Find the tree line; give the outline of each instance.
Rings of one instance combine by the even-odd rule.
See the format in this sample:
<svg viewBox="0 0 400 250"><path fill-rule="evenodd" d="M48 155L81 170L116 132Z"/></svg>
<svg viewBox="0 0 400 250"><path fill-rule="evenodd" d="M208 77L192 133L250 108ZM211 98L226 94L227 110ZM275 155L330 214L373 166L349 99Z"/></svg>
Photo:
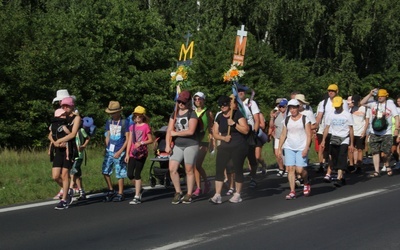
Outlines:
<svg viewBox="0 0 400 250"><path fill-rule="evenodd" d="M256 91L255 97L264 113L272 108L277 97L288 97L293 90L303 92L315 108L330 83L338 83L342 97L357 93L364 96L373 87L386 88L392 97L399 95L400 23L400 5L398 1L348 0L275 0L267 1L245 0L230 1L194 0L187 1L175 0L72 0L68 1L54 0L4 0L0 4L0 147L23 148L43 147L47 145L48 126L54 110L51 102L58 89L66 89L77 97L77 107L82 114L94 117L96 125L101 128L108 117L104 111L110 100L117 100L123 105L126 117L137 104L146 107L154 130L166 124L173 107L174 92L170 88L170 73L175 70L181 44L185 42L184 35L189 31L195 44L190 77L192 84L189 90L206 92L208 105L217 111L215 102L219 96L230 93L230 87L222 82L222 75L231 65L236 32L243 24L248 33L243 83Z"/></svg>

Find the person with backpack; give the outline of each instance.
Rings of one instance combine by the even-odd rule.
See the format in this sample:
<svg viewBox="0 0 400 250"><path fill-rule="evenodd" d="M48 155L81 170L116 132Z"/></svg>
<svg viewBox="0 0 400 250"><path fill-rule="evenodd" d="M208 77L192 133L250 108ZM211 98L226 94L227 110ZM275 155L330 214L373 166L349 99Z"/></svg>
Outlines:
<svg viewBox="0 0 400 250"><path fill-rule="evenodd" d="M274 143L273 141L274 149L274 153L278 167L278 171L277 176L282 177L287 177L288 174L284 164L284 155L282 155L280 150L279 149L280 140L281 134L283 130L283 121L285 120L288 101L285 99L281 99L278 105L278 110L276 113L274 121L273 119L274 129Z"/></svg>
<svg viewBox="0 0 400 250"><path fill-rule="evenodd" d="M127 144L126 138L129 136L129 130L128 121L122 118L121 113L123 108L118 101L110 101L108 106L105 110L111 117L111 119L107 120L105 127L105 139L106 151L102 167L102 173L106 182L108 189L106 196L105 201L110 201L119 202L125 199L123 192L124 184L124 180L127 176L127 173L125 159L125 152ZM113 187L111 179L111 174L115 171L116 178L118 179L118 192L116 193Z"/></svg>
<svg viewBox="0 0 400 250"><path fill-rule="evenodd" d="M247 86L239 84L238 83L237 88L239 98L242 100L244 108L245 113L244 115L247 120L248 125L250 126L250 130L248 136L248 142L249 142L247 158L249 162L250 168L250 173L251 179L249 183L249 188L257 188L256 175L258 166L258 162L256 158L256 146L262 144L258 138L257 134L260 127L260 119L259 115L260 111L256 102L250 98L246 98L246 91L250 90ZM254 138L254 140L250 140L250 138Z"/></svg>
<svg viewBox="0 0 400 250"><path fill-rule="evenodd" d="M325 172L324 165L329 162L329 145L331 135L330 130L325 140L325 145L321 149L321 143L325 126L325 121L329 115L335 111L332 105L332 101L334 97L338 95L339 89L337 84L330 84L327 89L327 93L324 98L319 104L317 110L316 123L319 127L317 131L317 139L319 143L320 147L318 153L320 164L320 168L319 166L318 172ZM329 183L331 182L331 169L328 163L325 176L323 180ZM346 101L343 101L343 109L348 111L348 105Z"/></svg>
<svg viewBox="0 0 400 250"><path fill-rule="evenodd" d="M369 118L370 113L368 109L364 106L360 106L361 96L357 94L352 95L350 100L351 104L349 105L350 109L350 113L352 114L354 124L353 128L354 132L354 152L349 152L349 165L348 169L350 173L362 173L362 168L363 150L365 149L366 141L367 131L369 124L370 116Z"/></svg>
<svg viewBox="0 0 400 250"><path fill-rule="evenodd" d="M285 157L284 162L288 172L288 178L290 189L290 193L284 197L288 200L296 199L295 185L296 173L300 175L304 181L304 185L303 192L304 196L309 196L311 191L310 185L308 181L308 174L305 168L308 164L308 154L311 142L311 125L309 120L306 116L301 114L299 110L300 103L295 99L291 99L288 103L288 108L291 116L286 117L283 126L282 132L280 136L278 150L278 156L282 158L282 150L283 148Z"/></svg>
<svg viewBox="0 0 400 250"><path fill-rule="evenodd" d="M242 202L241 193L244 180L243 170L243 166L245 159L248 154L248 150L247 135L250 130L247 120L237 108L237 104L234 97L222 96L218 98L218 105L222 112L218 113L215 119L212 131L215 139L221 141L221 143L218 147L216 159L215 195L208 201L215 204L221 204L222 202L221 194L225 176L224 173L230 162L232 163L235 174L235 192L229 200L232 203L238 203Z"/></svg>
<svg viewBox="0 0 400 250"><path fill-rule="evenodd" d="M75 137L79 129L81 122L81 117L74 114L74 109L75 105L73 97L66 97L61 100L61 107L65 112L66 117L67 121L67 129L72 132L60 138L53 142L55 149L55 154L53 162L52 175L53 179L63 188L62 198L55 208L57 210L62 210L67 209L72 202L73 190L69 188L69 172L72 166L72 162L71 158L66 160L66 146L68 143L68 147L69 155L71 156L72 154L71 150L72 146L75 141Z"/></svg>
<svg viewBox="0 0 400 250"><path fill-rule="evenodd" d="M181 203L188 204L192 203L192 194L194 186L194 167L196 163L196 159L199 149L199 145L198 136L196 132L198 124L198 118L196 114L192 109L191 100L191 92L184 90L179 95L177 99L177 109L171 114L166 135L166 146L165 151L170 154L169 165L170 176L175 189L175 194L171 204L177 204ZM183 196L180 183L180 176L177 169L183 160L186 174L187 188L187 193ZM171 148L172 141L175 145Z"/></svg>
<svg viewBox="0 0 400 250"><path fill-rule="evenodd" d="M349 110L343 108L343 98L339 96L335 96L332 101L332 105L336 110L328 116L325 120L325 127L321 143L321 147L324 148L326 144L325 145L325 141L329 133L331 133L329 148L330 166L337 171L337 177L334 181L334 186L340 187L346 184L344 174L347 168L347 161L348 151L353 152L354 135L353 128L354 123L352 116L348 111Z"/></svg>
<svg viewBox="0 0 400 250"><path fill-rule="evenodd" d="M86 199L86 194L83 187L82 177L82 172L81 168L85 155L85 150L90 140L89 131L90 133L90 127L85 124L85 118L82 119L82 126L79 130L75 138L75 143L73 146L73 163L72 167L70 171L70 189L73 189L76 184L79 197L76 199L79 201Z"/></svg>
<svg viewBox="0 0 400 250"><path fill-rule="evenodd" d="M389 95L386 89L374 89L361 100L360 104L365 106L371 109L371 128L369 142L369 147L372 155L374 168L374 172L369 175L372 178L380 176L379 166L380 164L380 156L386 170L388 176L392 176L393 172L389 164L391 156L391 149L393 142L393 136L399 136L399 114L395 105L392 101L388 101L387 99ZM377 102L368 102L368 101L373 95L377 95ZM395 128L392 133L392 118L394 118Z"/></svg>
<svg viewBox="0 0 400 250"><path fill-rule="evenodd" d="M143 106L138 106L134 109L133 116L134 120L134 124L129 126L129 135L127 139L128 143L127 142L125 161L128 165L128 170L127 174L128 178L132 181L135 186L135 195L133 199L129 204L134 205L141 203L142 193L142 188L141 173L144 167L148 154L147 145L152 144L153 140L151 129L148 123L149 119L146 115L146 110Z"/></svg>
<svg viewBox="0 0 400 250"><path fill-rule="evenodd" d="M214 121L212 112L205 106L205 94L201 92L196 92L193 98L194 111L198 117L198 126L200 126L200 139L199 150L196 161L195 172L195 183L197 187L193 193L193 196L198 196L202 193L201 186L201 182L200 177L202 177L204 181L204 186L203 193L206 194L210 191L211 186L211 182L207 179L207 175L202 165L208 150L213 148L212 126Z"/></svg>

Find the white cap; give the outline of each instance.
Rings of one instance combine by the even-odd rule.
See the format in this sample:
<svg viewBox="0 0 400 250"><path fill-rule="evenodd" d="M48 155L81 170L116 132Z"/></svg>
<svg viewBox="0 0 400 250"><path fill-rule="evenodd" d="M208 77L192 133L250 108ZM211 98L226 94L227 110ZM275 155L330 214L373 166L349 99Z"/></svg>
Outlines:
<svg viewBox="0 0 400 250"><path fill-rule="evenodd" d="M300 104L298 100L296 99L292 99L288 102L288 106L299 106Z"/></svg>
<svg viewBox="0 0 400 250"><path fill-rule="evenodd" d="M197 96L205 100L206 97L204 93L202 92L196 92L193 96L193 97Z"/></svg>

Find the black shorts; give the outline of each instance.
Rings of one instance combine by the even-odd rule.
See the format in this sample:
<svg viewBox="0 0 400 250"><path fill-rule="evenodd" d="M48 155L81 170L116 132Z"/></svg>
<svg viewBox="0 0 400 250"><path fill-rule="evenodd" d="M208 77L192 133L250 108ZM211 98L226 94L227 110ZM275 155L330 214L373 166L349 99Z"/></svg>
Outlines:
<svg viewBox="0 0 400 250"><path fill-rule="evenodd" d="M365 137L362 137L362 138L359 136L354 136L354 142L353 144L356 149L364 150L365 148Z"/></svg>
<svg viewBox="0 0 400 250"><path fill-rule="evenodd" d="M64 168L71 169L72 165L71 160L67 160L66 157L66 148L60 148L56 147L55 149L55 153L53 161L53 168Z"/></svg>
<svg viewBox="0 0 400 250"><path fill-rule="evenodd" d="M393 136L393 146L396 146L400 144L397 142L397 136Z"/></svg>

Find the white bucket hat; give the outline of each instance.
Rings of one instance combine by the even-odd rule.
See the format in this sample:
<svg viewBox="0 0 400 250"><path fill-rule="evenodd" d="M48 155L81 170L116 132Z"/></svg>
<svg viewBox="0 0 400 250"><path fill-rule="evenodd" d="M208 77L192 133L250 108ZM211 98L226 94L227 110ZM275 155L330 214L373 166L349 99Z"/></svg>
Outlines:
<svg viewBox="0 0 400 250"><path fill-rule="evenodd" d="M301 102L307 105L309 104L309 102L305 100L305 96L302 94L296 94L295 99L296 99Z"/></svg>
<svg viewBox="0 0 400 250"><path fill-rule="evenodd" d="M57 102L55 101L60 101L66 97L72 97L74 101L76 101L76 97L72 95L70 95L67 89L60 89L62 90L57 90L56 97L54 98L52 103Z"/></svg>

